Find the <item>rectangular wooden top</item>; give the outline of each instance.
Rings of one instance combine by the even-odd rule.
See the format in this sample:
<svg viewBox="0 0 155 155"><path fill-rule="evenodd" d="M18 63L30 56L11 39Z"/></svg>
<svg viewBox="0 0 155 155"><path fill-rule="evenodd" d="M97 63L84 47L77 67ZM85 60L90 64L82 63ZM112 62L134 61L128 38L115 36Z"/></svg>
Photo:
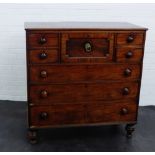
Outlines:
<svg viewBox="0 0 155 155"><path fill-rule="evenodd" d="M24 25L26 30L48 30L52 29L65 30L77 29L82 30L94 30L92 29L99 30L147 30L147 28L135 25L130 23L124 22L26 22Z"/></svg>

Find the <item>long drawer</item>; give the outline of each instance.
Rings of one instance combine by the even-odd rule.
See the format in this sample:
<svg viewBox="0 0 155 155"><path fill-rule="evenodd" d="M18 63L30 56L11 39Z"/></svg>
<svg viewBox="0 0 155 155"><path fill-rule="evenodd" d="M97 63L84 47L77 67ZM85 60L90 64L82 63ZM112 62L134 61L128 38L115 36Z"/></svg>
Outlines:
<svg viewBox="0 0 155 155"><path fill-rule="evenodd" d="M73 104L77 102L92 101L113 100L118 100L123 99L136 98L138 94L139 85L140 84L136 82L132 82L124 83L126 82L114 83L111 82L107 83L103 83L79 84L62 84L42 85L31 85L30 88L30 102L36 104L45 104L50 102L57 103L62 103L69 102L73 103Z"/></svg>
<svg viewBox="0 0 155 155"><path fill-rule="evenodd" d="M95 65L48 65L42 65L30 66L30 82L39 83L43 83L47 82L51 83L62 82L72 82L87 81L87 82L91 81L95 81L114 80L119 80L124 81L128 80L139 79L140 77L140 65L138 64L104 64L96 65L98 64Z"/></svg>
<svg viewBox="0 0 155 155"><path fill-rule="evenodd" d="M56 125L69 125L99 123L115 123L128 122L132 122L136 121L137 113L136 115L137 109L137 105L136 103L132 101L133 102L122 102L103 104L98 104L100 105L94 104L89 105L85 104L67 104L63 105L45 106L37 106L31 107L29 112L31 116L30 121L30 126L36 126L38 127Z"/></svg>

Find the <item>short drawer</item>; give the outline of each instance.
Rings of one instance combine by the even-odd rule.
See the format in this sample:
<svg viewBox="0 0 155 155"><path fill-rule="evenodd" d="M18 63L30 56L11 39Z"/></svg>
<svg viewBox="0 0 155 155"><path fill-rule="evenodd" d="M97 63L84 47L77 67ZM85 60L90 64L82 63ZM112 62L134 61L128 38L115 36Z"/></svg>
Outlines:
<svg viewBox="0 0 155 155"><path fill-rule="evenodd" d="M116 61L119 62L141 62L143 58L143 48L131 48L127 47L127 48L124 47L120 48L122 47L116 49Z"/></svg>
<svg viewBox="0 0 155 155"><path fill-rule="evenodd" d="M137 117L137 104L134 102L128 103L130 102L121 102L119 103L112 103L108 105L106 104L105 106L104 104L100 105L93 104L88 106L87 111L87 119L88 123L115 123L128 122L132 122L136 121Z"/></svg>
<svg viewBox="0 0 155 155"><path fill-rule="evenodd" d="M123 99L136 98L138 94L139 88L139 83L133 82L128 82L114 83L111 82L107 83L100 83L94 84L96 83L88 84L62 84L42 85L34 85L30 86L30 102L35 104L60 103L66 103L71 102L71 103L96 101L113 100L119 100Z"/></svg>
<svg viewBox="0 0 155 155"><path fill-rule="evenodd" d="M108 64L102 65L104 64L100 65L55 65L49 66L51 65L37 66L31 66L30 69L30 82L33 83L58 83L69 82L67 83L76 82L83 82L102 81L116 80L123 81L137 79L141 78L140 77L140 65L136 64L112 64Z"/></svg>
<svg viewBox="0 0 155 155"><path fill-rule="evenodd" d="M34 50L29 50L28 53L28 59L29 63L41 63L39 64L46 63L54 63L58 62L58 50L54 49L48 49L42 50L32 49Z"/></svg>
<svg viewBox="0 0 155 155"><path fill-rule="evenodd" d="M49 47L58 47L58 34L54 33L29 33L27 36L27 46L29 49L32 48Z"/></svg>
<svg viewBox="0 0 155 155"><path fill-rule="evenodd" d="M129 32L125 33L121 33L117 34L117 44L120 45L141 45L142 47L144 40L144 33L140 32L142 33L135 32L137 33L132 32Z"/></svg>
<svg viewBox="0 0 155 155"><path fill-rule="evenodd" d="M30 119L29 117L30 122L30 126L35 126L40 127L45 126L58 125L77 124L81 124L85 122L85 115L84 106L79 104L77 104L71 105L67 104L65 105L47 106L35 106L30 108Z"/></svg>

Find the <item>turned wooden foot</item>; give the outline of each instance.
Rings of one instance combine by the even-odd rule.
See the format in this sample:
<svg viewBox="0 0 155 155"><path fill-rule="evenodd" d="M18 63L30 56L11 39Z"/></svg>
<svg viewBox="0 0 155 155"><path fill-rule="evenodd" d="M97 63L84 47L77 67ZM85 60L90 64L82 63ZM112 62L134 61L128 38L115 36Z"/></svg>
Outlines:
<svg viewBox="0 0 155 155"><path fill-rule="evenodd" d="M136 124L127 124L125 128L126 130L126 135L128 138L132 137L132 134L135 129L134 126Z"/></svg>
<svg viewBox="0 0 155 155"><path fill-rule="evenodd" d="M30 130L29 128L28 132L27 137L30 143L32 144L36 144L37 142L37 130Z"/></svg>

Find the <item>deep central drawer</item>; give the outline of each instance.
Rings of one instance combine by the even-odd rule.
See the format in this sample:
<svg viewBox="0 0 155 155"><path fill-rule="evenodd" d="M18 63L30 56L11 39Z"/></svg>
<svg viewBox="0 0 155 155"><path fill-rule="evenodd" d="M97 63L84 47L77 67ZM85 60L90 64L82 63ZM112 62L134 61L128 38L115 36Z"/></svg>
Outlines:
<svg viewBox="0 0 155 155"><path fill-rule="evenodd" d="M114 37L114 34L105 32L99 33L93 33L87 32L83 33L79 32L80 33L74 32L76 33L64 33L62 34L61 43L61 48L62 62L66 63L75 62L77 63L82 62L111 62L113 58Z"/></svg>
<svg viewBox="0 0 155 155"><path fill-rule="evenodd" d="M135 98L137 97L138 93L139 84L135 82L130 82L112 83L108 82L110 83L84 84L62 84L42 85L34 85L30 86L30 102L38 104L46 104L50 101L54 103L58 103L73 102L71 103L80 102L84 102L95 101L124 99Z"/></svg>
<svg viewBox="0 0 155 155"><path fill-rule="evenodd" d="M45 65L39 66L41 65L31 66L30 69L30 81L33 83L57 83L69 82L67 83L74 82L79 82L83 81L88 82L96 81L113 80L119 80L124 81L128 80L139 79L140 77L140 65L138 64L133 65L125 64L104 64L96 65L98 64L94 65L49 65Z"/></svg>

